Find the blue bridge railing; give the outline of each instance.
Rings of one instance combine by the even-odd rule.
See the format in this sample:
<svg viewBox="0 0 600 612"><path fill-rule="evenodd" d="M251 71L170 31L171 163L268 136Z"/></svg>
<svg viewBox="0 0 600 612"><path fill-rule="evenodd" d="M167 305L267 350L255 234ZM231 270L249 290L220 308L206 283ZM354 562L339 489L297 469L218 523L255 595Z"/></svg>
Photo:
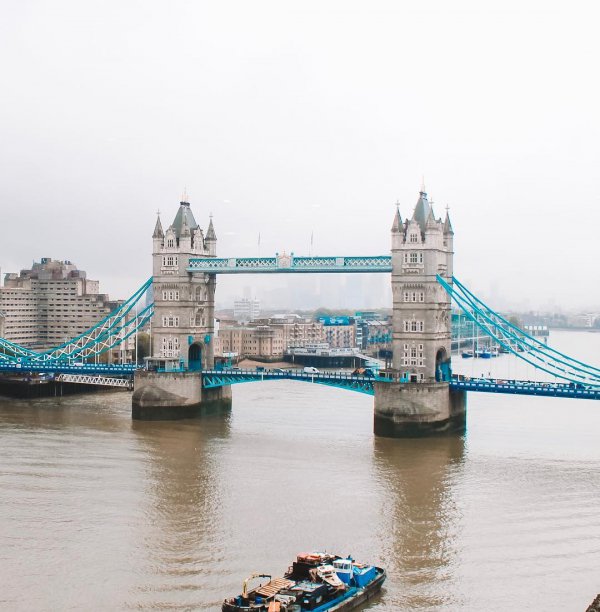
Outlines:
<svg viewBox="0 0 600 612"><path fill-rule="evenodd" d="M90 374L112 376L132 376L136 370L140 367L135 364L84 364L70 363L66 361L56 361L48 363L40 363L34 362L22 363L4 362L0 361L0 372L8 374L41 373Z"/></svg>
<svg viewBox="0 0 600 612"><path fill-rule="evenodd" d="M204 388L212 388L241 383L271 380L294 380L327 385L374 396L374 382L384 383L401 382L382 376L368 376L356 375L346 372L332 372L308 373L301 370L256 370L229 369L225 370L202 370L202 384ZM455 375L449 383L450 389L478 392L525 395L534 395L550 397L564 397L600 400L600 387L569 383L554 383L534 381L494 379L471 379ZM401 383L405 384L422 384L420 383Z"/></svg>
<svg viewBox="0 0 600 612"><path fill-rule="evenodd" d="M373 382L378 379L371 377L353 375L347 372L334 372L308 373L298 369L286 370L275 369L255 370L227 369L229 370L202 370L202 387L207 388L213 388L240 383L270 380L295 380L326 385L372 395L374 394Z"/></svg>

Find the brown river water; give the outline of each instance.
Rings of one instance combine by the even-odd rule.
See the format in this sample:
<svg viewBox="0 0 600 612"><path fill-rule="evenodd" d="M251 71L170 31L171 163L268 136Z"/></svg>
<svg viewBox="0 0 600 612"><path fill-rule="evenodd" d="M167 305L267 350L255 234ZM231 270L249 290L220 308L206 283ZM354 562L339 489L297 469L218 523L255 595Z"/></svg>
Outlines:
<svg viewBox="0 0 600 612"><path fill-rule="evenodd" d="M118 392L25 401L0 399L0 610L219 610L223 597L240 593L242 579L255 570L280 575L298 552L321 548L385 566L389 575L380 596L364 610L583 611L600 589L600 402L469 393L467 431L463 437L413 440L376 439L372 433L372 397L291 380L235 385L232 412L188 421L152 423L130 421L130 393ZM552 344L586 361L599 364L600 333L553 332ZM454 360L454 370L477 375L493 371L504 377L525 377L509 356L491 360Z"/></svg>

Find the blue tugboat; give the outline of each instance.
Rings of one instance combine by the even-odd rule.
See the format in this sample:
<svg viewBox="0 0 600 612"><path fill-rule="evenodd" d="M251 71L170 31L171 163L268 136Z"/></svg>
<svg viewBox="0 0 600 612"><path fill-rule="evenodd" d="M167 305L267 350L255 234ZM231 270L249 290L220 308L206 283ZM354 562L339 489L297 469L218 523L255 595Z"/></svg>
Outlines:
<svg viewBox="0 0 600 612"><path fill-rule="evenodd" d="M222 606L222 612L337 612L354 609L374 596L380 589L386 577L385 570L375 566L359 563L350 557L342 557L325 553L299 554L282 579L265 574L253 574L244 581L241 595L226 599ZM249 581L257 578L268 578L267 582L248 591Z"/></svg>

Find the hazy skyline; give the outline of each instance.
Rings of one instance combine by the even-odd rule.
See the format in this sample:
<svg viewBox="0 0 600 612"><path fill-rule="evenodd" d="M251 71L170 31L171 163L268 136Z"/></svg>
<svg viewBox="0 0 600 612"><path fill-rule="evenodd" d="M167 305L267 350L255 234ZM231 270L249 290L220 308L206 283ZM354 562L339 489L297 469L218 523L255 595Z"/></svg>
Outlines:
<svg viewBox="0 0 600 612"><path fill-rule="evenodd" d="M172 221L185 188L197 221L205 229L213 212L218 256L270 255L279 252L309 253L318 254L388 254L396 200L404 217L413 213L423 174L437 216L443 216L448 204L455 233L455 274L477 294L497 297L499 307L599 308L598 259L600 136L600 89L596 75L600 46L596 30L600 11L594 2L294 2L119 2L85 3L73 1L27 2L4 0L0 36L3 70L0 123L0 160L4 171L0 191L0 268L17 272L44 256L72 260L114 298L130 295L151 273L151 237L158 208L165 227ZM248 276L218 281L217 302L242 295L242 287L256 282ZM258 288L288 283L280 278L256 280Z"/></svg>

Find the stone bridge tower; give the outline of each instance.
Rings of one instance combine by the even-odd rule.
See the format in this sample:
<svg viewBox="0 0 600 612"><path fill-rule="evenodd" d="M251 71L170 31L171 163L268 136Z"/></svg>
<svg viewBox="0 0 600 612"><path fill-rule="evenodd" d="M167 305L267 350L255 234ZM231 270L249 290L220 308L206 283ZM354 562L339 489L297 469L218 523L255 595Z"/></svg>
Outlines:
<svg viewBox="0 0 600 612"><path fill-rule="evenodd" d="M164 232L159 216L153 235L153 276L154 310L151 336L152 354L153 358L173 358L182 360L185 370L156 371L152 368L135 372L132 400L132 419L137 420L168 420L198 416L210 410L231 408L231 386L209 389L202 389L200 369L213 367L215 275L187 272L190 257L216 257L216 236L211 218L205 235L195 220L185 195L173 222Z"/></svg>
<svg viewBox="0 0 600 612"><path fill-rule="evenodd" d="M153 276L154 310L151 338L153 357L180 357L188 370L196 370L213 365L214 304L215 286L215 276L201 273L190 273L186 271L191 257L216 257L216 236L211 217L206 236L195 220L189 203L185 194L172 224L164 232L158 216L153 236Z"/></svg>
<svg viewBox="0 0 600 612"><path fill-rule="evenodd" d="M451 374L450 360L451 348L451 310L450 297L435 279L438 274L451 283L453 271L453 231L448 213L443 221L436 218L423 186L411 218L403 221L398 208L392 227L393 354L394 384L377 384L375 400L375 433L394 437L424 435L463 427L465 409L464 394L451 391L448 384Z"/></svg>
<svg viewBox="0 0 600 612"><path fill-rule="evenodd" d="M444 221L435 218L434 211L425 191L421 191L411 219L403 222L398 208L392 228L392 270L393 320L393 367L401 372L404 379L411 382L438 382L449 377L451 338L450 298L435 278L438 274L451 282L453 249L453 232L448 213Z"/></svg>

